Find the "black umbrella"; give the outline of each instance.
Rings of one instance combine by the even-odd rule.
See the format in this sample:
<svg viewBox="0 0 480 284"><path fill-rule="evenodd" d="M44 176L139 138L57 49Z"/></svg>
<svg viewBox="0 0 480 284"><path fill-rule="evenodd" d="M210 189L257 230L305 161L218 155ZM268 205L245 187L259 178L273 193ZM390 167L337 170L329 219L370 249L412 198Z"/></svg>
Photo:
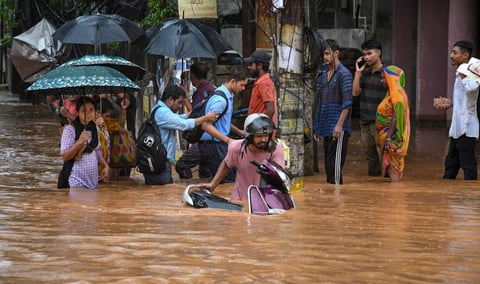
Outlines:
<svg viewBox="0 0 480 284"><path fill-rule="evenodd" d="M194 20L180 19L175 19L163 23L156 34L152 38L145 50L146 53L151 54L167 56L175 58L215 58L227 50L233 49L226 39L213 29L206 25Z"/></svg>
<svg viewBox="0 0 480 284"><path fill-rule="evenodd" d="M108 14L98 14L96 15L91 15L81 16L64 24L53 34L53 38L64 43L75 44L88 44L95 45L113 42L134 41L146 33L135 23L124 17L118 15Z"/></svg>

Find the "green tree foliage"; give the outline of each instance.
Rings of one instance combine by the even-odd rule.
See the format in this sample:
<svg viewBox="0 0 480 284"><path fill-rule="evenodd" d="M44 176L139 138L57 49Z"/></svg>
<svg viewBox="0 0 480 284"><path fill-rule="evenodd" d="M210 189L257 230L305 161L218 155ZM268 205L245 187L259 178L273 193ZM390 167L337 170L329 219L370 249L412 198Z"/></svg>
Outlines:
<svg viewBox="0 0 480 284"><path fill-rule="evenodd" d="M154 26L169 18L178 17L178 6L176 2L170 1L152 0L148 0L148 12L146 16L143 21L144 26L147 28Z"/></svg>
<svg viewBox="0 0 480 284"><path fill-rule="evenodd" d="M147 5L147 0L130 1L124 0L48 0L37 1L25 0L14 0L18 2L17 21L25 21L19 25L25 30L43 18L47 18L54 26L58 27L68 21L84 15L90 15L98 13L109 14L119 14L135 22L140 21L144 18L145 12ZM9 2L6 0L0 0L4 2Z"/></svg>
<svg viewBox="0 0 480 284"><path fill-rule="evenodd" d="M4 31L11 31L12 27L14 23L14 17L13 19L14 12L13 1L5 0L0 0L0 19L3 21L4 25ZM7 45L11 40L11 34L9 33L5 35L4 34L3 38L0 38L0 43L3 45Z"/></svg>

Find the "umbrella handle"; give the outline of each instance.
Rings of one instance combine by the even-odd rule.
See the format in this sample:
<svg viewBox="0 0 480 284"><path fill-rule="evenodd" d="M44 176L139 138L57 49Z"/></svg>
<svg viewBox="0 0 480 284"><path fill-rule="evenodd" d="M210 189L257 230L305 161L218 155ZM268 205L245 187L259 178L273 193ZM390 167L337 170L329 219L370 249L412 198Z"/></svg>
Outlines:
<svg viewBox="0 0 480 284"><path fill-rule="evenodd" d="M83 104L84 110L85 120L86 118L87 113L86 110L86 99L85 88L83 88ZM84 131L86 131L87 125L87 123L85 123L84 127Z"/></svg>

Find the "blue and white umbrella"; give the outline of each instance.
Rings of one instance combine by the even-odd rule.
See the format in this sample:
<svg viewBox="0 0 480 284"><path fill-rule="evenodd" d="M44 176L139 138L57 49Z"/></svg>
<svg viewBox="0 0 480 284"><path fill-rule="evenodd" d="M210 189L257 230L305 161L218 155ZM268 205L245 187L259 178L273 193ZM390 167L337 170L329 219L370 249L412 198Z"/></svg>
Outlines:
<svg viewBox="0 0 480 284"><path fill-rule="evenodd" d="M47 73L41 78L34 82L31 86L26 89L26 93L34 95L75 94L91 94L112 93L127 92L141 89L135 83L119 71L109 67L101 66L65 66L63 65Z"/></svg>
<svg viewBox="0 0 480 284"><path fill-rule="evenodd" d="M122 57L117 56L103 55L85 55L85 56L78 58L73 59L63 64L62 66L88 66L93 65L110 67L119 71L124 74L129 78L134 81L142 78L145 73L145 69L138 65Z"/></svg>

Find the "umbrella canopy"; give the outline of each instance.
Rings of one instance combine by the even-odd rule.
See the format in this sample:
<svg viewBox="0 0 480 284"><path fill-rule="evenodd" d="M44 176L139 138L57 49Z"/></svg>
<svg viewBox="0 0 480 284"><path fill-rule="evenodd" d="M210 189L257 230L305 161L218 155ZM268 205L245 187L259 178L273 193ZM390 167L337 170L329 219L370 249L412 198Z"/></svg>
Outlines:
<svg viewBox="0 0 480 284"><path fill-rule="evenodd" d="M210 27L194 20L182 19L177 19L164 22L145 49L146 53L151 54L167 56L175 58L215 58L227 50L233 49L226 39ZM156 33L154 28L153 33Z"/></svg>
<svg viewBox="0 0 480 284"><path fill-rule="evenodd" d="M75 44L89 44L94 45L108 43L112 42L131 41L133 42L146 33L137 24L122 16L110 14L99 14L93 15L80 16L73 20L67 22L63 25L53 34L53 38L64 43Z"/></svg>
<svg viewBox="0 0 480 284"><path fill-rule="evenodd" d="M33 83L31 86L26 89L27 93L37 95L70 94L89 94L112 93L122 92L136 90L140 89L134 82L120 72L112 68L101 66L63 66L63 65L47 73L41 78Z"/></svg>
<svg viewBox="0 0 480 284"><path fill-rule="evenodd" d="M100 55L86 55L80 58L73 59L63 64L62 66L87 66L92 65L105 66L116 69L125 75L132 80L135 81L141 78L145 73L145 69L136 64L121 57L116 56Z"/></svg>
<svg viewBox="0 0 480 284"><path fill-rule="evenodd" d="M52 35L55 31L56 28L44 18L34 26L25 32L13 38L12 43L12 50L10 56L11 60L23 81L31 83L56 66L57 61L57 57L63 55L65 47L61 42L53 40Z"/></svg>

